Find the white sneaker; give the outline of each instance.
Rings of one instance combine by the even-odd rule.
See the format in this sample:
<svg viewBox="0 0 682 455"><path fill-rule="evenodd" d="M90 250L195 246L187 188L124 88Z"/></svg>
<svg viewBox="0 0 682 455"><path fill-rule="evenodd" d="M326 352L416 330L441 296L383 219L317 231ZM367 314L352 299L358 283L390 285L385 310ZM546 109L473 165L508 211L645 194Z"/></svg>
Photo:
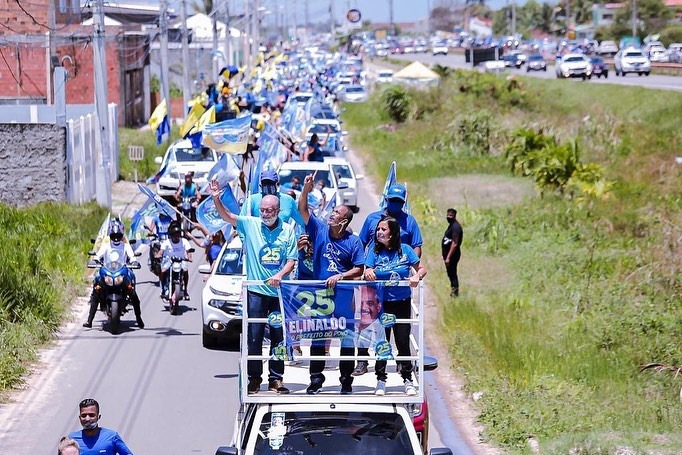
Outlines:
<svg viewBox="0 0 682 455"><path fill-rule="evenodd" d="M406 395L411 396L415 396L417 395L417 391L412 382L413 381L405 380L404 383L405 391Z"/></svg>
<svg viewBox="0 0 682 455"><path fill-rule="evenodd" d="M377 383L377 385L375 391L375 395L379 396L383 396L385 395L385 391L386 383L387 382L379 380Z"/></svg>

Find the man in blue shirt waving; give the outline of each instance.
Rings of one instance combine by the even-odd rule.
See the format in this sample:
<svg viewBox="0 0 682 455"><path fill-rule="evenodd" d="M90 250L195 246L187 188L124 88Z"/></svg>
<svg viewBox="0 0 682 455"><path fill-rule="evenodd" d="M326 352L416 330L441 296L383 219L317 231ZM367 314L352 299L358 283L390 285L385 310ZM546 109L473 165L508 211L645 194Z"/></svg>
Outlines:
<svg viewBox="0 0 682 455"><path fill-rule="evenodd" d="M293 228L279 219L280 201L275 195L270 194L263 196L259 211L261 217L235 215L226 208L220 198L220 187L217 180L213 180L208 187L219 215L235 227L242 240L245 250L246 272L247 280L265 281L264 285L250 286L247 292L247 310L249 318L268 318L271 313L281 312L277 290L282 280L289 276L294 269L298 257L297 244ZM283 385L284 360L269 360L269 383L268 390L281 394L288 394L290 390ZM264 337L265 323L248 323L248 355L262 355L262 346ZM247 390L249 394L259 393L264 364L259 360L248 360L247 367L249 380ZM283 340L283 328L270 327L271 353Z"/></svg>
<svg viewBox="0 0 682 455"><path fill-rule="evenodd" d="M336 207L330 215L328 225L311 215L308 209L308 195L313 187L314 175L307 175L304 180L304 185L298 201L298 208L306 226L306 230L313 247L313 279L326 280L327 288L334 288L338 281L355 279L362 276L364 268L364 252L360 239L346 230L352 220L353 212L348 206L342 205ZM333 314L337 317L344 316L348 320L354 320L352 292L343 294L335 291L334 296L335 309ZM307 389L308 394L318 394L325 379L323 372L325 361L310 361L311 382ZM341 360L339 364L340 372L341 394L352 394L352 389L354 361ZM350 337L341 339L341 356L354 356L354 341ZM324 355L325 349L324 340L313 340L311 346L311 355Z"/></svg>
<svg viewBox="0 0 682 455"><path fill-rule="evenodd" d="M132 455L133 452L128 448L118 433L112 430L97 426L101 417L100 413L99 404L96 400L89 398L81 401L79 405L79 419L82 426L83 430L71 432L68 436L78 442L81 455Z"/></svg>

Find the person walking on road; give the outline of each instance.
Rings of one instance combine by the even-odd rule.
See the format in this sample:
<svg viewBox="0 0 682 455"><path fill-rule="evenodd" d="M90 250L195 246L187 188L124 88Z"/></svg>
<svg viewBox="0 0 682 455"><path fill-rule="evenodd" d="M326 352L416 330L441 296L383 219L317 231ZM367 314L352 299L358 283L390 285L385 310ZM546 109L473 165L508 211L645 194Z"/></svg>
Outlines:
<svg viewBox="0 0 682 455"><path fill-rule="evenodd" d="M209 191L215 204L216 209L222 218L234 226L244 244L247 280L265 281L264 285L250 286L247 292L247 309L249 318L267 318L271 313L280 312L280 303L277 290L282 280L289 276L294 269L298 258L297 243L293 228L279 218L280 206L280 199L272 194L263 195L259 209L260 217L236 215L228 210L220 199L220 187L217 180L212 180L209 186ZM283 385L284 360L269 360L268 390L280 394L287 394L290 390ZM248 355L262 355L265 323L248 323ZM248 379L247 393L254 394L259 392L263 373L263 362L259 360L249 360L247 365ZM283 341L283 329L270 327L270 353Z"/></svg>
<svg viewBox="0 0 682 455"><path fill-rule="evenodd" d="M451 297L457 297L459 294L459 284L457 268L461 255L461 246L463 238L463 230L461 225L456 218L457 211L453 208L448 208L446 217L448 225L442 240L442 254L448 277L450 281L451 293Z"/></svg>
<svg viewBox="0 0 682 455"><path fill-rule="evenodd" d="M80 455L132 455L133 453L127 446L120 436L116 431L99 426L99 421L101 417L99 403L95 400L91 398L83 399L79 404L79 419L83 429L69 434L69 437L77 442L80 449Z"/></svg>

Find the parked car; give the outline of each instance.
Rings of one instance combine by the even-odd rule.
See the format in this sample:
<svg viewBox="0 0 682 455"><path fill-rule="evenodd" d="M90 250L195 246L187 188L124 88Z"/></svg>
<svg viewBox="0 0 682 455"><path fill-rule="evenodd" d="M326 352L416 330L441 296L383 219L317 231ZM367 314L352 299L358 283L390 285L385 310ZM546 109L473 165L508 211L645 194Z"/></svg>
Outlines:
<svg viewBox="0 0 682 455"><path fill-rule="evenodd" d="M160 166L165 171L158 181L156 191L160 196L168 200L174 200L174 196L178 188L184 180L184 176L190 171L194 173L193 180L200 189L207 184L207 176L210 169L214 166L218 159L216 152L210 148L204 147L194 148L190 140L186 139L179 139L172 143L167 150L163 158L159 157L155 157L155 163Z"/></svg>
<svg viewBox="0 0 682 455"><path fill-rule="evenodd" d="M666 47L660 46L653 46L649 49L648 56L651 62L665 63L669 62L669 57L668 53L665 48Z"/></svg>
<svg viewBox="0 0 682 455"><path fill-rule="evenodd" d="M641 50L633 47L622 49L614 56L614 64L616 77L620 75L624 76L628 73L637 73L640 77L643 73L648 76L650 74L651 66L650 60L645 56Z"/></svg>
<svg viewBox="0 0 682 455"><path fill-rule="evenodd" d="M201 309L203 326L202 335L202 345L206 348L214 347L221 341L235 342L239 339L242 323L241 317L242 313L242 282L245 278L244 260L241 240L237 235L224 245L214 263L213 269L207 264L199 265L199 272L203 274L209 274L202 292L202 302Z"/></svg>
<svg viewBox="0 0 682 455"><path fill-rule="evenodd" d="M449 48L448 47L446 43L438 43L432 46L432 55L448 55Z"/></svg>
<svg viewBox="0 0 682 455"><path fill-rule="evenodd" d="M674 63L682 63L682 43L673 43L668 46L668 50L669 62Z"/></svg>
<svg viewBox="0 0 682 455"><path fill-rule="evenodd" d="M595 77L599 78L603 77L608 79L608 66L602 57L591 57L590 62L592 65L592 73Z"/></svg>
<svg viewBox="0 0 682 455"><path fill-rule="evenodd" d="M360 85L348 85L340 94L340 100L346 102L362 102L367 101L368 97L368 93L364 87Z"/></svg>
<svg viewBox="0 0 682 455"><path fill-rule="evenodd" d="M557 78L574 78L579 77L583 79L590 79L592 75L592 66L588 59L582 54L566 54L557 60L555 64Z"/></svg>
<svg viewBox="0 0 682 455"><path fill-rule="evenodd" d="M324 184L322 191L327 201L334 199L335 201L334 206L339 205L349 202L350 205L357 205L357 201L353 204L352 201L343 200L345 196L343 192L349 188L348 183L339 181L336 175L332 170L332 165L328 162L304 162L300 161L296 162L286 162L281 165L278 171L280 184L284 186L292 180L294 176L298 176L302 183L308 174L316 173L316 182L321 180Z"/></svg>
<svg viewBox="0 0 682 455"><path fill-rule="evenodd" d="M526 70L527 72L534 71L547 71L547 64L545 58L540 54L533 54L528 57L528 60Z"/></svg>
<svg viewBox="0 0 682 455"><path fill-rule="evenodd" d="M607 40L603 40L599 45L596 50L596 54L601 55L614 55L619 51L618 46L615 41Z"/></svg>
<svg viewBox="0 0 682 455"><path fill-rule="evenodd" d="M379 84L389 84L393 82L393 76L394 72L391 70L379 70L377 73L376 79L376 83Z"/></svg>

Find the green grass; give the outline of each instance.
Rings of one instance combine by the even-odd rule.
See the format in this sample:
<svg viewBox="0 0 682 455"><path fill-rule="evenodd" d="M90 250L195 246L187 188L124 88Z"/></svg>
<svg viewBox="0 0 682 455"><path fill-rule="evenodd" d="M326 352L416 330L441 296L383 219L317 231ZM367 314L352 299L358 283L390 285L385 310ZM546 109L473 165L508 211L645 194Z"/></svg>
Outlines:
<svg viewBox="0 0 682 455"><path fill-rule="evenodd" d="M163 157L167 149L171 142L179 137L179 128L177 125L172 128L171 135L174 139L157 146L155 134L148 130L141 130L126 128L119 128L119 175L122 180L134 181L134 172L136 163L129 160L128 155L128 145L135 145L144 147L144 157L142 161L137 162L138 179L143 180L153 175L158 171L160 166L154 163L155 157Z"/></svg>
<svg viewBox="0 0 682 455"><path fill-rule="evenodd" d="M343 117L354 147L364 156L368 173L381 183L392 160L398 162L398 177L412 188L411 203L425 236L425 262L429 270L429 282L446 328L444 332L455 367L466 378L469 392L482 392L480 421L485 424L484 438L513 452L529 453L528 438L538 439L542 453L614 453L617 447L629 447L636 452L677 453L682 445L682 407L678 406L682 380L669 373L639 372L640 365L655 362L681 366L682 308L682 175L674 160L682 146L682 95L677 92L526 78L505 79L459 71L432 91L413 93L415 107L412 118L389 134L379 127L389 122L376 103L348 105ZM478 192L491 199L500 198L493 183L509 173L504 161L504 149L514 130L524 127L551 133L562 142L577 139L583 162L598 164L615 186L607 199L574 199L552 192L502 205L466 196L465 191ZM447 281L440 258L440 239L444 230L444 212L455 200L465 232L460 278L463 294L453 305L447 295ZM485 120L492 125L488 153L473 150L466 141ZM477 179L479 186L461 187L468 177Z"/></svg>
<svg viewBox="0 0 682 455"><path fill-rule="evenodd" d="M0 250L0 394L18 385L31 362L35 360L37 346L49 341L66 316L74 296L82 294L85 290L86 278L85 270L86 254L91 245L87 241L98 229L105 215L105 211L93 204L82 206L73 206L65 204L42 204L26 209L15 209L0 204L0 242L7 247Z"/></svg>

